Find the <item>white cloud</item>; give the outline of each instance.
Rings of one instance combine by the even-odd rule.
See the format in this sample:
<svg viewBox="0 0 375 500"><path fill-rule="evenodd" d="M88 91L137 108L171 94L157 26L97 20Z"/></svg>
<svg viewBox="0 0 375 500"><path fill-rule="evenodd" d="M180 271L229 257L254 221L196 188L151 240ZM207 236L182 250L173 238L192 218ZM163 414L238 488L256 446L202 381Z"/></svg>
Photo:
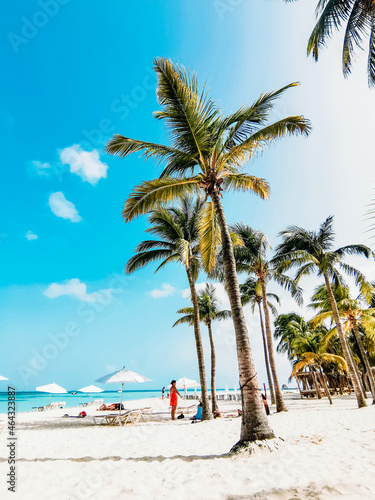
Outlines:
<svg viewBox="0 0 375 500"><path fill-rule="evenodd" d="M96 292L91 293L87 293L87 285L76 278L68 280L66 280L63 284L53 283L42 293L49 298L56 298L62 296L71 296L76 298L83 302L96 302L99 298L109 294L112 298L112 289L103 289ZM107 297L105 301L108 301Z"/></svg>
<svg viewBox="0 0 375 500"><path fill-rule="evenodd" d="M43 176L48 176L50 172L51 166L48 162L43 163L39 161L31 161L31 162L33 169L38 175Z"/></svg>
<svg viewBox="0 0 375 500"><path fill-rule="evenodd" d="M25 235L26 239L30 241L30 240L34 240L38 238L38 236L31 231L29 229Z"/></svg>
<svg viewBox="0 0 375 500"><path fill-rule="evenodd" d="M67 200L62 192L57 192L51 194L49 198L49 205L52 211L56 216L71 220L73 222L80 222L82 219L75 207L73 203Z"/></svg>
<svg viewBox="0 0 375 500"><path fill-rule="evenodd" d="M150 293L153 298L158 299L156 298L161 298L173 295L175 292L175 288L169 284L165 283L161 284L161 289L156 289L151 291Z"/></svg>
<svg viewBox="0 0 375 500"><path fill-rule="evenodd" d="M71 172L77 174L85 181L89 182L93 185L96 185L99 180L107 177L107 173L108 165L100 161L99 152L95 148L92 152L84 151L78 144L64 149L59 152L62 163L69 165Z"/></svg>

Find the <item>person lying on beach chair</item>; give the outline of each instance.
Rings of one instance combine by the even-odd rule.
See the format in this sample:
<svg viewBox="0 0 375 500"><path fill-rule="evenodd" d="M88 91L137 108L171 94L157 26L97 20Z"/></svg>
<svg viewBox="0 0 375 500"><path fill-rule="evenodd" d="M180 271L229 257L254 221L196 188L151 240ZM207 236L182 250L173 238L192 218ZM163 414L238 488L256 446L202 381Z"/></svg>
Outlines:
<svg viewBox="0 0 375 500"><path fill-rule="evenodd" d="M120 410L124 410L124 407L122 403L114 403L109 405L103 404L101 405L99 409L96 410L98 411L103 411L103 410L107 411Z"/></svg>

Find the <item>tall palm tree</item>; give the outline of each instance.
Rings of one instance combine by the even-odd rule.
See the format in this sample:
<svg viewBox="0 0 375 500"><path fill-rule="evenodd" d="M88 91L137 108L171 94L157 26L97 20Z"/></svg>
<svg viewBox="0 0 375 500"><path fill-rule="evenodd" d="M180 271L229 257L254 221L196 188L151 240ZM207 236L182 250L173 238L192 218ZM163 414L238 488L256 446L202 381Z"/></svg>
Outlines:
<svg viewBox="0 0 375 500"><path fill-rule="evenodd" d="M254 314L256 306L258 308L263 345L267 378L271 396L271 402L272 406L276 402L274 388L270 368L268 351L261 304L263 299L261 286L259 280L252 277L250 277L242 284L240 284L241 300L243 306L249 304L250 305ZM275 294L271 293L267 293L267 299L273 299L279 304L280 302L279 297ZM274 305L268 300L268 308L270 309L274 316L277 316L277 311Z"/></svg>
<svg viewBox="0 0 375 500"><path fill-rule="evenodd" d="M375 85L375 2L372 0L319 0L317 5L316 12L317 22L309 38L307 52L312 54L315 60L318 60L320 48L325 46L327 41L331 36L334 30L340 30L344 25L344 36L342 58L342 65L344 76L347 77L351 71L351 66L354 55L356 49L363 49L366 40L368 45L368 81L370 86ZM289 2L294 0L284 0Z"/></svg>
<svg viewBox="0 0 375 500"><path fill-rule="evenodd" d="M270 247L270 243L263 233L241 223L237 223L231 227L232 231L240 237L242 244L235 246L234 253L238 272L246 272L249 274L255 274L260 284L262 295L262 303L264 311L268 352L273 381L275 390L276 406L277 412L283 411L287 411L278 380L276 367L276 363L273 350L273 343L271 329L271 323L267 298L267 283L272 279L290 291L292 295L297 301L301 302L302 298L301 292L292 279L285 275L277 272L272 263L267 257L267 251Z"/></svg>
<svg viewBox="0 0 375 500"><path fill-rule="evenodd" d="M215 350L212 329L212 321L219 320L225 320L231 318L231 311L227 310L220 310L220 303L215 292L215 287L211 284L206 283L206 287L202 292L198 293L198 304L200 320L207 326L209 337L211 352L211 387L212 413L214 414L217 409L215 382L216 363ZM194 318L194 311L192 307L186 307L177 311L178 314L184 314L184 316L179 319L174 323L173 327L185 323L193 326Z"/></svg>
<svg viewBox="0 0 375 500"><path fill-rule="evenodd" d="M154 209L155 205L167 203L187 193L202 193L212 201L206 204L200 230L202 259L206 270L214 265L211 251L216 218L220 229L221 243L224 256L225 277L235 331L240 382L243 404L241 434L237 449L248 442L273 438L274 434L264 413L255 367L249 343L246 325L242 309L232 244L221 200L223 190L234 190L251 191L265 199L270 194L266 180L241 172L245 163L268 144L286 135L309 134L309 123L301 116L293 116L271 123L266 123L274 100L295 83L272 92L263 94L250 106L244 106L232 114L225 116L204 90L199 92L197 77L167 59L158 58L153 61L158 80L157 99L163 109L155 113L156 119L165 120L170 133L171 146L167 146L116 135L110 140L106 147L108 153L122 157L141 151L146 158L165 163L165 167L158 179L144 182L133 190L125 204L123 214L124 220L129 221Z"/></svg>
<svg viewBox="0 0 375 500"><path fill-rule="evenodd" d="M375 383L368 357L364 346L359 328L361 326L368 336L375 339L375 308L363 308L360 303L360 296L356 299L351 299L350 294L349 287L337 284L332 286L332 290L336 301L343 328L344 333L348 334L352 331L356 341L364 367L365 373L369 383L371 392L373 399L373 404L375 404ZM330 319L334 321L331 305L326 287L323 285L316 289L309 306L319 312L312 321L314 325L321 324L325 319ZM333 332L337 331L334 328Z"/></svg>
<svg viewBox="0 0 375 500"><path fill-rule="evenodd" d="M193 322L199 370L202 400L202 420L211 418L209 406L203 350L200 329L199 307L195 284L199 270L198 219L204 203L200 198L193 202L191 198L186 197L181 200L179 208L160 208L151 212L148 219L151 226L146 231L157 236L158 240L147 240L140 243L135 250L136 254L129 259L125 268L126 273L129 274L155 261L162 260L155 272L172 262L181 262L185 268L189 284L191 298L193 305Z"/></svg>
<svg viewBox="0 0 375 500"><path fill-rule="evenodd" d="M371 294L371 286L360 271L342 261L346 255L361 255L367 258L374 256L373 252L367 247L363 245L349 245L333 250L334 233L333 226L333 216L329 216L321 225L318 232L307 230L301 227L291 226L280 233L283 239L282 243L277 247L274 261L280 273L292 268L297 268L295 279L299 281L302 277L310 275L315 272L324 279L345 360L347 364L350 377L359 407L368 406L363 396L344 332L340 320L337 304L332 291L331 281L339 283L344 282L339 269L355 278L356 284L360 286L363 294L368 298Z"/></svg>

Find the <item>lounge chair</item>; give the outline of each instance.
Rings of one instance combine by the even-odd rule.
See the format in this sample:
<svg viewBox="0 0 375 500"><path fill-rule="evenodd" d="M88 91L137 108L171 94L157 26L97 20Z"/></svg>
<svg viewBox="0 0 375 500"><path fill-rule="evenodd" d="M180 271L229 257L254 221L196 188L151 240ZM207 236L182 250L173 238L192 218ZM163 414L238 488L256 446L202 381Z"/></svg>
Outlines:
<svg viewBox="0 0 375 500"><path fill-rule="evenodd" d="M134 410L130 410L128 411L124 414L117 415L117 417L116 421L119 425L124 426L125 424L134 423L138 423L140 420L142 416L142 410L140 409L136 409Z"/></svg>
<svg viewBox="0 0 375 500"><path fill-rule="evenodd" d="M141 409L141 415L140 420L144 422L145 422L149 421L153 412L152 408L150 407L145 407Z"/></svg>
<svg viewBox="0 0 375 500"><path fill-rule="evenodd" d="M59 402L57 405L57 408L60 409L66 408L65 407L66 403L65 401L61 401L63 402Z"/></svg>
<svg viewBox="0 0 375 500"><path fill-rule="evenodd" d="M59 404L58 402L53 402L48 405L44 406L44 410L50 410L57 409ZM40 409L39 411L41 411Z"/></svg>
<svg viewBox="0 0 375 500"><path fill-rule="evenodd" d="M116 420L118 416L118 413L113 414L112 412L112 414L100 415L101 414L91 416L92 420L95 425L118 425L118 421Z"/></svg>
<svg viewBox="0 0 375 500"><path fill-rule="evenodd" d="M196 412L197 408L197 404L193 404L185 408L186 407L179 407L177 408L176 413L189 413Z"/></svg>

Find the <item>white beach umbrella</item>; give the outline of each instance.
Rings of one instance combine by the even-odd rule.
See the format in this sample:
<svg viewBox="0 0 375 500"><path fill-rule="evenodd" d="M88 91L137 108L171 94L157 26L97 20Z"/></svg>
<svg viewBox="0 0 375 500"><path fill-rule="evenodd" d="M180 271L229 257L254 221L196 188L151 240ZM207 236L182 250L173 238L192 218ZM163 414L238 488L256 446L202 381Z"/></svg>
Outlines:
<svg viewBox="0 0 375 500"><path fill-rule="evenodd" d="M187 388L195 388L200 387L200 384L196 381L191 379L185 378L187 377L183 377L176 381L176 387L178 388L182 388L184 389L185 399L185 409L186 407L186 400Z"/></svg>
<svg viewBox="0 0 375 500"><path fill-rule="evenodd" d="M56 394L60 394L67 393L66 389L60 386L55 383L51 383L53 384L49 384L42 386L36 387L36 391L49 393L49 395L48 402L52 393Z"/></svg>
<svg viewBox="0 0 375 500"><path fill-rule="evenodd" d="M9 379L0 375L0 381L8 380Z"/></svg>
<svg viewBox="0 0 375 500"><path fill-rule="evenodd" d="M106 375L96 380L96 382L103 383L121 383L121 389L120 410L121 414L121 407L123 395L123 387L124 383L143 383L152 380L141 375L126 369L123 366L123 369Z"/></svg>
<svg viewBox="0 0 375 500"><path fill-rule="evenodd" d="M94 385L91 385L80 389L78 389L78 393L79 392L89 393L90 396L90 398L92 393L99 393L104 391L104 390Z"/></svg>
<svg viewBox="0 0 375 500"><path fill-rule="evenodd" d="M60 386L55 383L51 383L53 384L49 384L42 386L36 387L36 391L42 392L46 392L52 394L52 393L57 394L67 393L66 389Z"/></svg>

